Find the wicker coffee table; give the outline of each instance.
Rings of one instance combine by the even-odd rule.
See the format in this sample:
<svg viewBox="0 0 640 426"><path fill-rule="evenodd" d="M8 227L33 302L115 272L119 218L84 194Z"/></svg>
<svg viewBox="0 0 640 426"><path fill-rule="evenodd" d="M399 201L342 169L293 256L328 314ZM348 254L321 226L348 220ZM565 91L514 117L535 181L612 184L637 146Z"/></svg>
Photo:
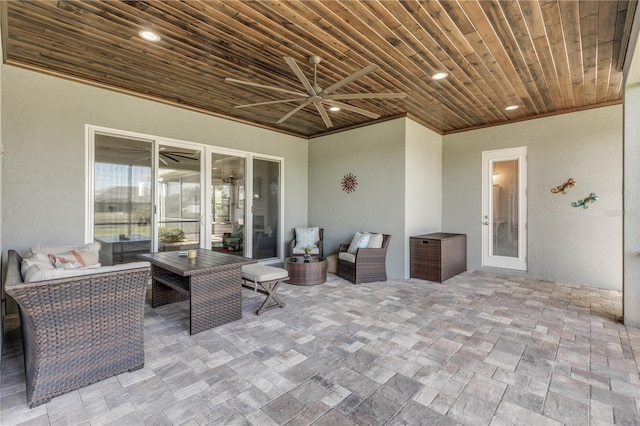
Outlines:
<svg viewBox="0 0 640 426"><path fill-rule="evenodd" d="M309 258L306 262L302 256L287 257L284 262L284 266L289 273L289 280L284 282L291 284L308 286L312 285L317 285L326 282L327 262L326 258L316 257Z"/></svg>

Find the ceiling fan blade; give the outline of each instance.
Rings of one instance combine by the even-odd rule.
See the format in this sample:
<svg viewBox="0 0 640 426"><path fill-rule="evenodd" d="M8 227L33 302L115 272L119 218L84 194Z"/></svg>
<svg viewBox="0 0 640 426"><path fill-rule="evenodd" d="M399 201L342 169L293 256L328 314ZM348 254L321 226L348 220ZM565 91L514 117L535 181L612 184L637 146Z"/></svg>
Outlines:
<svg viewBox="0 0 640 426"><path fill-rule="evenodd" d="M196 154L189 156L191 155L185 155L178 153L177 153L172 152L172 153L168 154L170 153L160 154L166 156L169 158L174 159L173 157L183 158L186 159L194 161L197 161L199 158L194 155ZM178 160L173 160L176 161Z"/></svg>
<svg viewBox="0 0 640 426"><path fill-rule="evenodd" d="M329 100L322 100L324 102L331 105L336 106L342 109L348 110L374 119L380 118L380 114L373 113L363 109L356 107L340 102Z"/></svg>
<svg viewBox="0 0 640 426"><path fill-rule="evenodd" d="M407 93L362 93L360 94L349 94L329 95L323 96L323 99L328 100L338 100L361 99L388 99L405 98Z"/></svg>
<svg viewBox="0 0 640 426"><path fill-rule="evenodd" d="M325 89L320 93L321 96L331 93L337 89L349 83L378 69L378 65L372 64L361 70L356 72L345 78L337 82Z"/></svg>
<svg viewBox="0 0 640 426"><path fill-rule="evenodd" d="M234 106L234 108L240 108L251 107L255 106L272 104L281 103L291 102L294 101L304 100L308 97L304 97L300 98L295 98L283 100L271 101L249 104Z"/></svg>
<svg viewBox="0 0 640 426"><path fill-rule="evenodd" d="M333 127L333 125L328 114L321 101L314 101L313 103L316 108L321 116L327 128Z"/></svg>
<svg viewBox="0 0 640 426"><path fill-rule="evenodd" d="M284 59L298 78L308 92L312 96L316 96L317 94L316 92L293 58L291 57L285 56Z"/></svg>
<svg viewBox="0 0 640 426"><path fill-rule="evenodd" d="M257 83L240 80L235 79L226 77L223 81L234 83L252 86L261 88L265 89L278 91L295 95L303 97L307 97L307 94L298 91L290 90L272 86L265 85Z"/></svg>
<svg viewBox="0 0 640 426"><path fill-rule="evenodd" d="M279 120L276 122L279 124L283 123L285 121L297 112L306 106L310 103L311 103L311 99L307 99L307 100L302 103L302 104L295 108L284 116Z"/></svg>
<svg viewBox="0 0 640 426"><path fill-rule="evenodd" d="M162 153L159 155L162 155L167 158L175 162L179 162L179 160L174 157L173 154L170 154Z"/></svg>

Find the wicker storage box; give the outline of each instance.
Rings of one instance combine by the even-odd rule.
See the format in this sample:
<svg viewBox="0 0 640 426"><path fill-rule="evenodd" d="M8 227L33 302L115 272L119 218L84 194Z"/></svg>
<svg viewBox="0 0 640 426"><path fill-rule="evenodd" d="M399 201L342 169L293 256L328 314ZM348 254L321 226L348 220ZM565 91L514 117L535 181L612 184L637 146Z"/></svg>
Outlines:
<svg viewBox="0 0 640 426"><path fill-rule="evenodd" d="M410 237L410 277L431 281L442 282L457 274L466 271L466 234L439 233L420 235Z"/></svg>

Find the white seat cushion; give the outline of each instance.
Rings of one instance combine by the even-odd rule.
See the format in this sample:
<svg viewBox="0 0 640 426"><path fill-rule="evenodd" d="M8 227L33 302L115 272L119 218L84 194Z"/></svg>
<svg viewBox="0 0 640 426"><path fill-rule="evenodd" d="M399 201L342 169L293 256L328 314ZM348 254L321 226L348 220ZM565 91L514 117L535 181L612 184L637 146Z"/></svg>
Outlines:
<svg viewBox="0 0 640 426"><path fill-rule="evenodd" d="M258 264L242 265L242 278L255 282L264 282L288 278L288 271L284 269Z"/></svg>
<svg viewBox="0 0 640 426"><path fill-rule="evenodd" d="M126 263L110 266L97 266L95 265L81 268L69 269L36 270L27 273L29 280L24 282L44 281L49 280L69 278L74 278L87 275L123 271L145 267L146 268L150 268L150 262L143 261L139 262Z"/></svg>
<svg viewBox="0 0 640 426"><path fill-rule="evenodd" d="M338 256L339 260L342 260L347 261L355 264L356 254L347 252L339 252Z"/></svg>
<svg viewBox="0 0 640 426"><path fill-rule="evenodd" d="M294 247L292 251L292 254L295 255L300 255L304 254L304 250L301 248ZM319 254L319 248L317 247L313 248L312 248L310 252L311 255L315 255Z"/></svg>

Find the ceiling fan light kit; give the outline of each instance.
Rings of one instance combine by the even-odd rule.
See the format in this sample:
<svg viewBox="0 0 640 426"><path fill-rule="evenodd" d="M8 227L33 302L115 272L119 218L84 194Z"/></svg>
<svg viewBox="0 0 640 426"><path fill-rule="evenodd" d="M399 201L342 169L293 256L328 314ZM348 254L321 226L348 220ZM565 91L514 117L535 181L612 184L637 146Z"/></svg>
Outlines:
<svg viewBox="0 0 640 426"><path fill-rule="evenodd" d="M370 93L348 94L333 94L334 91L378 69L378 65L372 64L356 72L324 89L317 84L317 66L322 60L320 56L314 55L307 58L313 66L313 85L309 81L293 58L288 56L282 57L286 62L303 86L307 93L230 78L225 78L225 82L247 85L280 92L296 96L298 97L235 106L235 108L242 108L281 103L302 102L277 121L279 125L311 103L315 107L327 128L334 127L324 105L329 105L331 111L337 111L342 109L360 114L376 120L381 115L338 101L342 100L359 99L398 99L407 97L405 93Z"/></svg>

